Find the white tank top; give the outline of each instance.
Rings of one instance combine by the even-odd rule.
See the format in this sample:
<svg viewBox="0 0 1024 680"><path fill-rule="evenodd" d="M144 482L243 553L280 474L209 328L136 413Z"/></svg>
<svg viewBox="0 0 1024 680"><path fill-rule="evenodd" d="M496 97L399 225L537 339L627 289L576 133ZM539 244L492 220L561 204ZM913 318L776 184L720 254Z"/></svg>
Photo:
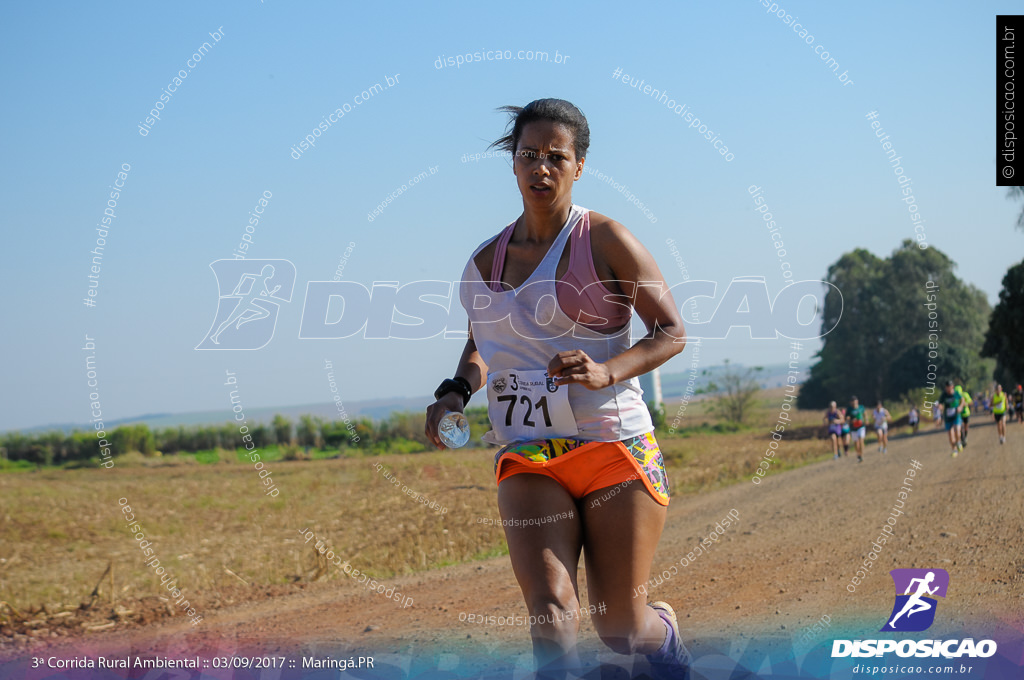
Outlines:
<svg viewBox="0 0 1024 680"><path fill-rule="evenodd" d="M596 362L604 362L628 349L630 345L629 326L611 335L603 334L576 323L563 312L557 302L556 269L572 229L588 210L573 204L568 219L544 258L527 280L518 289L493 292L482 278L474 260L481 250L499 236L488 239L474 251L465 268L460 288L460 300L468 314L476 347L488 368L487 382L489 415L493 428L482 437L485 442L501 445L533 438L571 437L589 441L620 441L652 431L654 427L637 378L631 378L599 390L590 390L578 384L555 386L549 380L545 389L543 371L557 352L581 349ZM511 395L517 383L532 391L518 395L519 402ZM566 400L571 411L566 423L564 404L560 412L556 397Z"/></svg>

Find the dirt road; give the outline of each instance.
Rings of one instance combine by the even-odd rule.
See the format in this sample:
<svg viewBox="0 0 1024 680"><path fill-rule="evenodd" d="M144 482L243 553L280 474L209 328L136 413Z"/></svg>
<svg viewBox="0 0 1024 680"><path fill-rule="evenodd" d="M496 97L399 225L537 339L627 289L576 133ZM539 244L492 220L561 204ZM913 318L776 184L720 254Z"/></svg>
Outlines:
<svg viewBox="0 0 1024 680"><path fill-rule="evenodd" d="M669 570L669 578L651 590L652 599L665 599L675 606L696 655L706 639L778 638L789 643L807 627L827 616L831 628L820 634L821 641L842 636L874 636L892 608L894 590L888 571L893 568L932 567L948 570L951 583L930 634L967 629L977 638L994 627L1024 631L1024 425L1009 425L1009 443L999 446L994 426L978 416L966 450L953 460L942 432L928 430L915 437L893 440L886 455L868 444L864 464L848 457L767 477L757 486L748 480L713 493L673 500L655 566L656 571ZM474 624L460 620L460 613L521 617L525 612L507 557L452 567L394 581L395 585L415 599L408 609L369 591L340 595L333 584L313 584L305 592L209 613L199 630L184 624L162 624L121 632L96 633L49 653L145 652L226 654L247 651L345 655L374 650L378 655L428 653L450 659L486 651L523 664L528 661L529 639L525 626ZM914 460L917 466L891 538L853 593L847 587L897 503ZM739 519L710 550L689 560L687 555L734 508ZM595 658L601 646L586 618L581 633L583 654Z"/></svg>

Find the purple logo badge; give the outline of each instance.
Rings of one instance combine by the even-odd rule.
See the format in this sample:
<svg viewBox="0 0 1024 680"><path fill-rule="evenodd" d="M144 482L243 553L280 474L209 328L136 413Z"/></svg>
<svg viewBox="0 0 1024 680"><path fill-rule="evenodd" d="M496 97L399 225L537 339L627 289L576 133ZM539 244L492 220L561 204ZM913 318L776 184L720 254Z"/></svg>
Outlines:
<svg viewBox="0 0 1024 680"><path fill-rule="evenodd" d="M936 611L937 601L934 596L945 598L949 582L949 573L942 569L895 569L889 572L893 579L896 592L895 604L889 619L881 631L919 632L928 629L933 623Z"/></svg>

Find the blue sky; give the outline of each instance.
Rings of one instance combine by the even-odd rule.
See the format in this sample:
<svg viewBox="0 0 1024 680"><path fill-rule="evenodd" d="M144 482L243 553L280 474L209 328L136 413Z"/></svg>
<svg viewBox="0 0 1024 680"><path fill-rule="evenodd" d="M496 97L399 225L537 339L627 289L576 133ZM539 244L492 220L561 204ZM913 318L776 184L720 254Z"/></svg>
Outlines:
<svg viewBox="0 0 1024 680"><path fill-rule="evenodd" d="M0 10L5 79L0 143L6 264L16 281L6 299L1 380L6 394L0 430L90 419L90 389L98 390L105 418L230 408L222 377L232 370L247 408L330 401L324 358L340 370L345 401L428 393L454 370L462 343L442 340L300 340L297 335L307 280L330 280L351 241L343 278L369 284L376 280L458 279L470 251L518 215L522 204L509 165L500 157L462 163L502 134L506 120L494 108L550 95L571 100L587 114L593 139L587 163L628 186L658 219L655 224L610 186L586 174L573 191L575 202L613 217L631 229L654 255L670 285L683 279L665 240L673 238L691 277L727 284L735 276L763 276L773 294L784 285L779 261L746 189L760 185L780 229L796 279L821 279L839 254L860 246L884 257L914 232L891 169L864 115L875 110L912 180L929 243L955 258L959 275L996 300L1002 275L1021 256L1024 234L1013 229L1017 208L994 182L994 15L1015 11L1010 3L782 3L848 73L853 85L843 85L805 41L758 2L659 4L552 4L531 12L475 3L296 5L256 1L240 3L186 3L163 6L8 3ZM296 295L281 310L273 340L259 351L195 351L213 321L218 299L210 262L231 256L263 192L272 194L247 257L291 260L297 269ZM701 362L775 363L786 360L787 342L752 341L743 330L702 347ZM84 306L92 250L111 184L123 162L131 165L105 248L95 308ZM611 76L616 68L668 93L707 123L735 155L730 163L670 109ZM570 56L568 61L484 61L436 69L437 58L488 50L532 50ZM170 98L146 137L137 126L203 41L213 44ZM289 153L328 114L347 103L352 107L297 159ZM437 172L402 193L371 223L366 214L410 178L432 167ZM84 335L96 338L97 388L86 385ZM397 83L356 106L352 98L388 77ZM686 351L665 370L688 368Z"/></svg>

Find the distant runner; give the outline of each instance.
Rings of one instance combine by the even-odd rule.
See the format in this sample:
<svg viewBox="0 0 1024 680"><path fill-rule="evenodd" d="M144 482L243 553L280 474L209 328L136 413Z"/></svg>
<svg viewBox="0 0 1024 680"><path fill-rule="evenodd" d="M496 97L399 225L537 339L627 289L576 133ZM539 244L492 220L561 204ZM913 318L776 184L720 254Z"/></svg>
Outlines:
<svg viewBox="0 0 1024 680"><path fill-rule="evenodd" d="M957 457L959 451L964 448L960 440L961 413L964 403L962 396L955 391L953 380L948 380L945 385L945 390L937 402L943 410L944 425L949 437L949 441L952 448L952 457Z"/></svg>
<svg viewBox="0 0 1024 680"><path fill-rule="evenodd" d="M912 406L908 417L909 421L909 424L912 428L912 432L915 436L918 432L920 417L920 413L916 406Z"/></svg>
<svg viewBox="0 0 1024 680"><path fill-rule="evenodd" d="M955 389L961 395L964 400L964 407L961 413L962 421L960 440L963 448L967 446L967 437L969 425L969 420L971 413L970 407L975 403L970 394L958 384Z"/></svg>
<svg viewBox="0 0 1024 680"><path fill-rule="evenodd" d="M826 425L833 452L833 459L838 459L840 455L839 451L840 441L843 435L842 430L842 422L844 418L842 411L838 409L835 401L831 401L823 419Z"/></svg>
<svg viewBox="0 0 1024 680"><path fill-rule="evenodd" d="M1018 384L1013 394L1013 404L1017 422L1024 422L1024 390L1020 384Z"/></svg>
<svg viewBox="0 0 1024 680"><path fill-rule="evenodd" d="M850 427L850 431L855 447L857 454L858 462L863 462L863 451L864 439L866 435L865 412L865 408L859 404L858 398L855 395L851 400L851 405L845 414Z"/></svg>
<svg viewBox="0 0 1024 680"><path fill-rule="evenodd" d="M851 436L849 423L846 419L846 413L847 409L840 409L843 419L841 427L841 438L843 446L844 455L849 455L850 440Z"/></svg>
<svg viewBox="0 0 1024 680"><path fill-rule="evenodd" d="M887 437L888 425L891 415L889 411L885 409L881 401L879 401L873 413L874 419L874 425L878 439L879 446L878 451L882 453L887 453L888 435Z"/></svg>
<svg viewBox="0 0 1024 680"><path fill-rule="evenodd" d="M992 410L997 427L1000 444L1005 444L1006 436L1006 426L1007 396L1003 389L1001 384L997 384L992 400Z"/></svg>

